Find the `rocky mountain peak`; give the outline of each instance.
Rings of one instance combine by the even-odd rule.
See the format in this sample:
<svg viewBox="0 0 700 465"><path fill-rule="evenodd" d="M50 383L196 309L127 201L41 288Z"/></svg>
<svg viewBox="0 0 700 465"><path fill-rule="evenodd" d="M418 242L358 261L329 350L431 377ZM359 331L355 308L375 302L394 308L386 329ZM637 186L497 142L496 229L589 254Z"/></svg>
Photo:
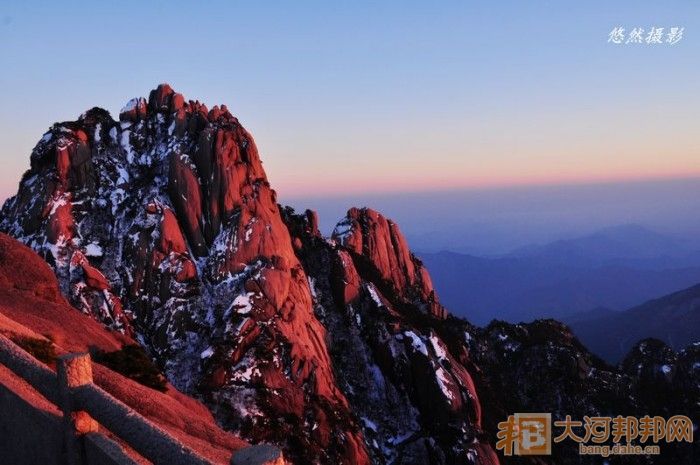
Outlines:
<svg viewBox="0 0 700 465"><path fill-rule="evenodd" d="M119 331L136 335L159 361L174 384L187 391L197 390L221 407L221 419L247 435L283 442L287 436L282 428L273 430L263 425L271 419L292 416L302 424L289 424L290 431L309 421L317 424L316 432L299 439L316 447L303 449L310 457L325 454L351 457L354 464L366 461L359 428L349 414L344 394L337 389L325 342L323 326L314 318L307 278L293 251L290 236L280 216L275 193L270 188L252 138L223 105L209 109L199 102L187 100L164 83L150 93L149 99L133 98L122 110L117 123L104 110L92 109L75 121L54 124L33 150L31 169L24 175L18 194L4 205L1 228L34 248L53 265L64 293L77 308Z"/></svg>
<svg viewBox="0 0 700 465"><path fill-rule="evenodd" d="M351 208L334 229L332 237L353 255L368 272L376 276L382 288L388 288L391 293L402 296L406 299L422 305L424 311L438 318L445 318L447 314L444 308L440 305L429 274L419 259L412 254L398 225L371 208Z"/></svg>
<svg viewBox="0 0 700 465"><path fill-rule="evenodd" d="M53 124L31 154L31 167L21 181L18 193L3 205L0 228L36 250L54 267L62 292L75 307L113 329L135 336L154 357L174 385L205 399L224 426L253 441L263 440L278 443L299 463L399 463L425 463L425 457L434 456L430 463L456 463L476 455L473 442L480 427L478 399L468 372L447 354L435 330L415 326L414 317L438 321L447 314L439 304L428 275L394 223L370 209L351 209L341 224L348 228L327 241L318 231L318 220L312 211L300 216L280 208L266 177L253 139L224 105L211 107L185 98L164 83L144 98L131 99L121 111L118 123L104 110L94 107L74 121ZM363 372L365 386L351 383L343 367L349 363L336 340L350 334L359 337L357 348L376 373ZM358 392L370 390L376 401L382 397L380 383L390 388L400 410L381 409L375 421L357 415ZM356 320L366 310L365 325L384 314L396 316L389 327L380 321L364 336ZM303 263L311 247L325 257L322 263ZM349 312L356 316L341 327L336 326ZM405 369L414 372L410 383L402 379ZM324 277L310 274L326 264ZM444 406L430 413L432 401ZM443 422L455 423L445 434Z"/></svg>

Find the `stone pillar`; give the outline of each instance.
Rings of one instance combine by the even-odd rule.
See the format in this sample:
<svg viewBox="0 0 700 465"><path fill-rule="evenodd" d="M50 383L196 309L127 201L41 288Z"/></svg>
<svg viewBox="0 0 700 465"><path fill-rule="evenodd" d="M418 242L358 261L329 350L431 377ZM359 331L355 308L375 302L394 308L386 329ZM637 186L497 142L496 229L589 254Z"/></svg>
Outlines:
<svg viewBox="0 0 700 465"><path fill-rule="evenodd" d="M69 465L82 465L84 455L80 436L92 432L97 432L98 424L86 411L75 411L71 389L93 383L91 357L86 353L81 354L70 354L59 357L57 361L58 396L60 407L63 413L64 423L64 433L66 458Z"/></svg>
<svg viewBox="0 0 700 465"><path fill-rule="evenodd" d="M230 465L286 465L282 452L277 447L267 444L259 444L239 450L231 457Z"/></svg>

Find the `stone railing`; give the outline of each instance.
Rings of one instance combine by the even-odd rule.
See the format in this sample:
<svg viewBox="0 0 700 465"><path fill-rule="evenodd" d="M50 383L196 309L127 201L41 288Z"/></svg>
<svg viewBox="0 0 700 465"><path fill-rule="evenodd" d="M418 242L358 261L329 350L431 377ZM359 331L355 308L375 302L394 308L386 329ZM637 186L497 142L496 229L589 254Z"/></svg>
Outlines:
<svg viewBox="0 0 700 465"><path fill-rule="evenodd" d="M93 383L92 364L89 354L70 354L58 357L56 374L7 338L0 334L0 364L5 366L29 384L44 397L62 411L62 457L56 459L55 463L61 465L136 465L135 461L127 455L119 445L99 432L99 424L103 426L143 457L157 465L212 465L209 461L203 458L159 427L122 402L115 398ZM233 454L230 465L285 465L280 449L264 444L242 449ZM41 431L16 431L15 434L31 434L42 435ZM14 457L14 463L21 464L21 457ZM0 417L0 423L13 419Z"/></svg>

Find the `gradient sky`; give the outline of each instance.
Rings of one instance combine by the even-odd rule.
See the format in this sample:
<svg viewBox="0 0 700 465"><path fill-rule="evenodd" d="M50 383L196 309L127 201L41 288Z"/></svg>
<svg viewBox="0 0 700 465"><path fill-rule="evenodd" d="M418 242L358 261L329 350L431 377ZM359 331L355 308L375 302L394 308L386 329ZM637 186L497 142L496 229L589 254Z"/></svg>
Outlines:
<svg viewBox="0 0 700 465"><path fill-rule="evenodd" d="M321 230L325 233L330 233L338 220L343 217L349 206L371 206L396 221L414 249L418 251L432 251L449 250L483 256L503 254L524 246L583 236L614 226L635 224L683 242L688 246L700 251L700 178L684 179L534 186L519 186L507 188L482 188L406 193L353 193L342 196L295 198L289 203L299 211L310 206L318 212Z"/></svg>
<svg viewBox="0 0 700 465"><path fill-rule="evenodd" d="M103 106L115 116L129 97L144 96L160 82L168 82L179 92L210 104L226 103L254 135L272 183L282 200L373 192L417 191L467 187L575 183L603 180L687 177L700 174L700 148L697 125L700 109L700 1L565 2L384 2L382 6L361 2L231 2L123 1L110 3L14 1L0 5L0 71L2 143L0 181L0 199L14 192L33 146L53 121L73 119L91 106ZM612 27L685 27L684 39L676 45L613 45L606 42Z"/></svg>

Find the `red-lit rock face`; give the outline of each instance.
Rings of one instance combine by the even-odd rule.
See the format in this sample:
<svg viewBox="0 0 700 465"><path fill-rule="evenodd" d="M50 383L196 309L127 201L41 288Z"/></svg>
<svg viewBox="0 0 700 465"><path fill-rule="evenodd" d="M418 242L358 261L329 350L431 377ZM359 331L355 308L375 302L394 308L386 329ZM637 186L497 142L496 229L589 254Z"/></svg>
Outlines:
<svg viewBox="0 0 700 465"><path fill-rule="evenodd" d="M396 224L369 208L358 209L354 207L348 211L346 218L339 223L333 234L333 238L358 258L361 265L366 267L379 277L379 285L406 299L423 305L427 313L442 319L448 314L439 303L428 272L421 263L410 251L403 235Z"/></svg>
<svg viewBox="0 0 700 465"><path fill-rule="evenodd" d="M43 260L25 246L4 234L0 234L0 289L19 294L24 293L32 294L47 301L57 303L66 303L60 292L54 275Z"/></svg>

